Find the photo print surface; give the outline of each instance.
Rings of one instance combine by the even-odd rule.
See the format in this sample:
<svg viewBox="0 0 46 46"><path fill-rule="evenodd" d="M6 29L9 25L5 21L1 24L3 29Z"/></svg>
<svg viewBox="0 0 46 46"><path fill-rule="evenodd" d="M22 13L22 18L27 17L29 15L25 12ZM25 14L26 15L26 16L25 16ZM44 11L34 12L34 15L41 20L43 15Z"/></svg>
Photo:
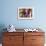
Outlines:
<svg viewBox="0 0 46 46"><path fill-rule="evenodd" d="M18 11L18 18L21 19L32 19L33 13L32 15L33 9L31 8L19 8Z"/></svg>

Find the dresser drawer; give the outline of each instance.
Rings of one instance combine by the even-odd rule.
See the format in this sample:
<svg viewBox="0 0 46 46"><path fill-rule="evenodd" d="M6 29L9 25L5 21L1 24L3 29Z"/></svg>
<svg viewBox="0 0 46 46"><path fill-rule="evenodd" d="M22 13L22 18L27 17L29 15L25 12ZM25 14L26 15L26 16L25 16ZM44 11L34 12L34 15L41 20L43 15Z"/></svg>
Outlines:
<svg viewBox="0 0 46 46"><path fill-rule="evenodd" d="M44 36L46 34L43 32L26 32L25 31L24 36L32 36L30 35L35 36L42 36L40 35Z"/></svg>
<svg viewBox="0 0 46 46"><path fill-rule="evenodd" d="M3 43L7 43L6 44L10 43L14 43L19 41L19 42L23 41L23 36L14 36L10 35L12 36L7 35L9 36L4 36L3 39Z"/></svg>
<svg viewBox="0 0 46 46"><path fill-rule="evenodd" d="M6 36L23 36L23 32L4 32L3 35Z"/></svg>
<svg viewBox="0 0 46 46"><path fill-rule="evenodd" d="M17 45L11 44L4 44L1 46L15 46Z"/></svg>
<svg viewBox="0 0 46 46"><path fill-rule="evenodd" d="M31 46L32 42L32 37L28 36L24 36L24 46Z"/></svg>
<svg viewBox="0 0 46 46"><path fill-rule="evenodd" d="M28 37L24 37L24 43L26 41L27 44L30 40L30 43L32 41L32 37L26 36Z"/></svg>
<svg viewBox="0 0 46 46"><path fill-rule="evenodd" d="M32 44L32 46L44 46L44 44Z"/></svg>
<svg viewBox="0 0 46 46"><path fill-rule="evenodd" d="M12 37L8 36L10 37L4 37L3 40L3 46L23 46L23 37L21 36L16 36Z"/></svg>
<svg viewBox="0 0 46 46"><path fill-rule="evenodd" d="M5 44L3 42L2 46L23 46L23 43L18 43L20 44L16 43L18 44L14 43L10 44L11 43Z"/></svg>
<svg viewBox="0 0 46 46"><path fill-rule="evenodd" d="M32 43L35 44L43 44L44 42L44 36L32 36Z"/></svg>

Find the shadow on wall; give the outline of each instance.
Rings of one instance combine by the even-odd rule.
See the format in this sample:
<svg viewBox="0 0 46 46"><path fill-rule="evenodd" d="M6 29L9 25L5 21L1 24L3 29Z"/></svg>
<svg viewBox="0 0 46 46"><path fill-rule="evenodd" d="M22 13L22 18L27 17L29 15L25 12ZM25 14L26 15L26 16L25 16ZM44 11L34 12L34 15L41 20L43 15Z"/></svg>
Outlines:
<svg viewBox="0 0 46 46"><path fill-rule="evenodd" d="M4 24L0 24L0 43L2 43L2 38L3 34L1 34L7 30L4 30L4 28L6 28Z"/></svg>

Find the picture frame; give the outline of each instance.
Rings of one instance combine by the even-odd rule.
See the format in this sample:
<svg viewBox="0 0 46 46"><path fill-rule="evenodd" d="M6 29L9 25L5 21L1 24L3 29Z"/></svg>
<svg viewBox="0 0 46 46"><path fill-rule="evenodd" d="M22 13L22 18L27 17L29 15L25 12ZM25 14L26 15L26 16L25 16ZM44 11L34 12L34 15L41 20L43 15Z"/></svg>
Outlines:
<svg viewBox="0 0 46 46"><path fill-rule="evenodd" d="M34 13L34 8L30 7L19 7L18 10L18 19L33 19Z"/></svg>

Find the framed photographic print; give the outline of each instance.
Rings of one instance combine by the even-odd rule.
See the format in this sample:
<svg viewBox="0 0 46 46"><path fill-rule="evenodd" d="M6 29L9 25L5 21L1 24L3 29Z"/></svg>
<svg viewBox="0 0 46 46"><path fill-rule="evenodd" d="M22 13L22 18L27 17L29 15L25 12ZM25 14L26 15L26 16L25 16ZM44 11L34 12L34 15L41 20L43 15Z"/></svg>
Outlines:
<svg viewBox="0 0 46 46"><path fill-rule="evenodd" d="M32 19L33 18L33 14L35 13L33 13L34 9L31 7L19 7L18 10L18 19Z"/></svg>

